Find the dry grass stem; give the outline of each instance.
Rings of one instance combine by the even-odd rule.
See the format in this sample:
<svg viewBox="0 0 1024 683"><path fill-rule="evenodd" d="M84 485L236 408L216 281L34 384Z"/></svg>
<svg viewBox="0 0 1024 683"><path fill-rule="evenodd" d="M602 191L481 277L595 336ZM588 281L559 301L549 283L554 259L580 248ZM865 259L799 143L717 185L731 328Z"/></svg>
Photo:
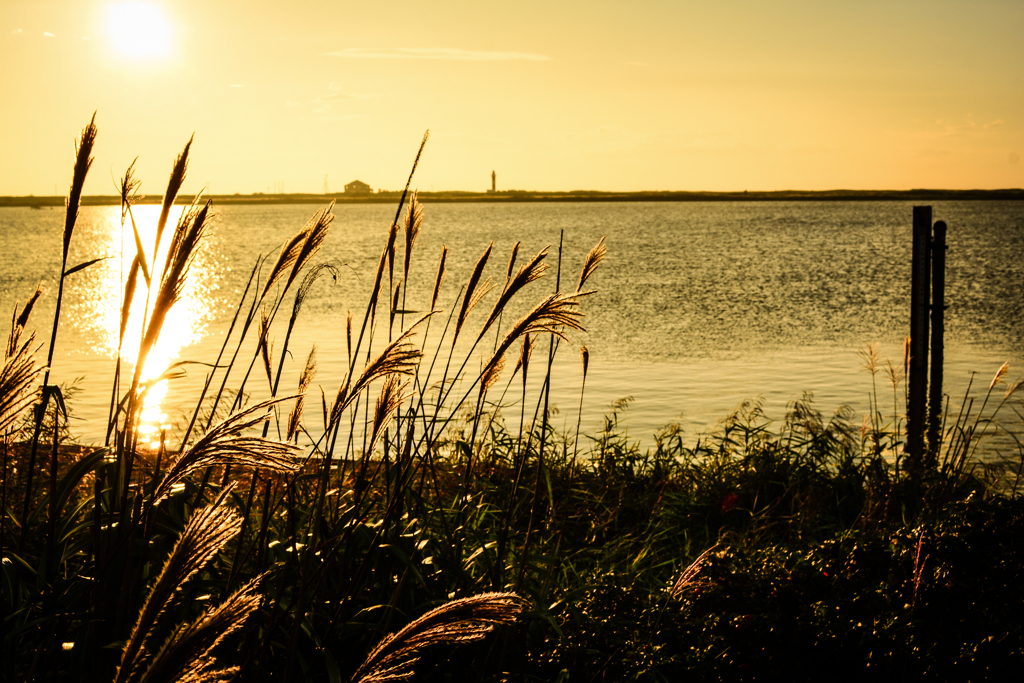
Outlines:
<svg viewBox="0 0 1024 683"><path fill-rule="evenodd" d="M403 280L399 280L395 285L391 301L390 318L389 323L393 325L395 316L399 309L399 301L402 289Z"/></svg>

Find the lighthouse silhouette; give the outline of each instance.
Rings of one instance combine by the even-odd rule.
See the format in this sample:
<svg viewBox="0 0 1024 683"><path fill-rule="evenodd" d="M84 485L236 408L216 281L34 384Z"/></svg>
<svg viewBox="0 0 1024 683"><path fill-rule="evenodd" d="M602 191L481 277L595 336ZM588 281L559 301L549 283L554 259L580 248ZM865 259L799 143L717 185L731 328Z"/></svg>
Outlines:
<svg viewBox="0 0 1024 683"><path fill-rule="evenodd" d="M492 182L492 186L490 192L494 193L495 191L496 193L496 172L492 169L491 178Z"/></svg>

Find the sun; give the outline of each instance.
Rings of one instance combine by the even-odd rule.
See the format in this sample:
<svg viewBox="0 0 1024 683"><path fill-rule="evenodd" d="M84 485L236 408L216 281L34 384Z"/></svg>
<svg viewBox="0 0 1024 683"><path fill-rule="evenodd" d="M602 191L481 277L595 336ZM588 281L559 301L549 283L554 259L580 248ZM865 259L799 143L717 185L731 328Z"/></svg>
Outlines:
<svg viewBox="0 0 1024 683"><path fill-rule="evenodd" d="M132 58L155 58L165 56L169 53L171 28L158 5L145 2L122 2L111 5L108 10L107 23L114 47L121 53Z"/></svg>

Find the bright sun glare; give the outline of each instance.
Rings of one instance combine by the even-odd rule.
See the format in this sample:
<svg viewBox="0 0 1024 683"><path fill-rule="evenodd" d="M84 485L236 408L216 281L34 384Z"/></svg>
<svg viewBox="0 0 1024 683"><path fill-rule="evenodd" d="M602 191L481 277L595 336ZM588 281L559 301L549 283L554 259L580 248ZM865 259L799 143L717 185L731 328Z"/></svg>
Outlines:
<svg viewBox="0 0 1024 683"><path fill-rule="evenodd" d="M121 2L110 6L108 12L108 26L115 48L125 55L136 58L150 58L163 56L168 53L170 44L170 27L159 7L153 4L144 2Z"/></svg>

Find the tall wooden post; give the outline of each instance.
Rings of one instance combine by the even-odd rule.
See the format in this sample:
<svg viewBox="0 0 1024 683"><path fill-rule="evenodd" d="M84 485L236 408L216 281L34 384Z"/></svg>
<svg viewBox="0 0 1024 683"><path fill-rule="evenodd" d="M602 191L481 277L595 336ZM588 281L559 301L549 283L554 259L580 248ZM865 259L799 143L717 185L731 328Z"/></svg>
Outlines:
<svg viewBox="0 0 1024 683"><path fill-rule="evenodd" d="M919 475L923 464L927 390L929 319L930 270L931 206L914 206L913 211L913 234L910 355L908 385L906 466L912 476Z"/></svg>
<svg viewBox="0 0 1024 683"><path fill-rule="evenodd" d="M944 221L937 221L934 226L931 253L932 285L931 332L931 363L929 395L928 456L925 465L932 468L937 467L941 435L942 405L943 400L944 324L944 301L946 234L947 227Z"/></svg>

